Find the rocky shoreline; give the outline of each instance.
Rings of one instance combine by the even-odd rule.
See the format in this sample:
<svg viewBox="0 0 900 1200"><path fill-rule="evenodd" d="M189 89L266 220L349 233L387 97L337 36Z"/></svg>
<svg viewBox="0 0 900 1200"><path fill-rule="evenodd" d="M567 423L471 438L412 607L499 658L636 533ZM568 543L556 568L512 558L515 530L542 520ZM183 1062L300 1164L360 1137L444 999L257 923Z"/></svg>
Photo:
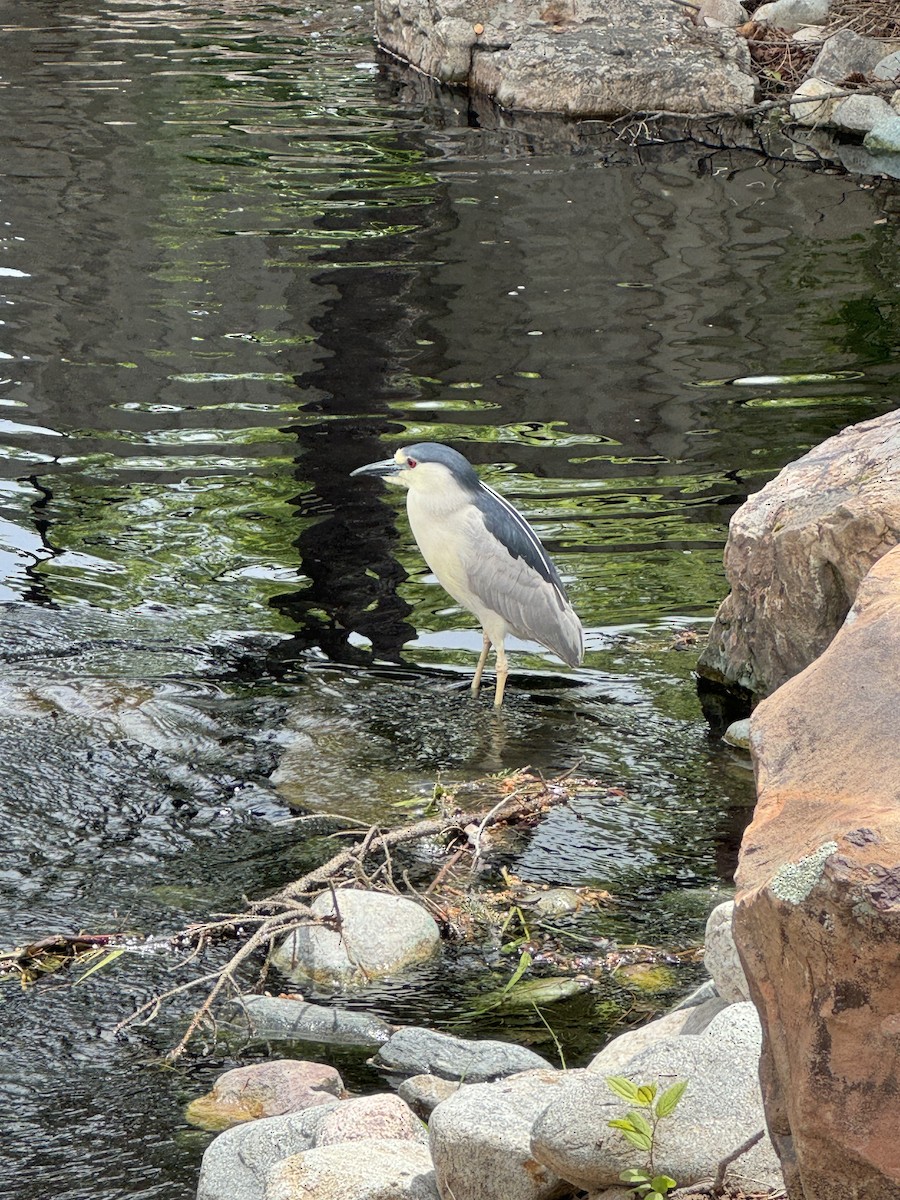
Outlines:
<svg viewBox="0 0 900 1200"><path fill-rule="evenodd" d="M708 920L706 961L712 978L672 1012L610 1041L584 1069L557 1069L531 1050L504 1042L468 1040L422 1028L390 1026L352 1011L309 1004L299 999L250 996L238 1002L251 1028L272 1042L312 1040L322 1045L368 1044L376 1049L369 1062L394 1090L351 1098L335 1068L302 1059L279 1059L227 1072L187 1109L190 1122L220 1132L204 1154L197 1200L511 1200L563 1200L587 1190L595 1200L619 1200L621 1171L639 1168L647 1157L607 1125L628 1113L630 1106L609 1087L608 1078L622 1076L663 1089L682 1079L687 1085L675 1120L660 1128L654 1149L659 1166L680 1183L682 1195L713 1180L719 1168L727 1185L755 1195L776 1196L783 1187L778 1159L767 1136L757 1069L762 1033L732 938L733 903L717 906ZM377 893L357 892L356 905L385 900Z"/></svg>
<svg viewBox="0 0 900 1200"><path fill-rule="evenodd" d="M714 118L724 123L735 119L752 128L763 145L787 137L799 160L825 161L856 171L900 178L900 19L887 4L870 4L862 20L838 0L781 0L756 7L733 0L664 0L547 0L442 0L424 7L415 0L375 0L376 38L384 53L440 83L463 88L507 114L555 114L577 122Z"/></svg>

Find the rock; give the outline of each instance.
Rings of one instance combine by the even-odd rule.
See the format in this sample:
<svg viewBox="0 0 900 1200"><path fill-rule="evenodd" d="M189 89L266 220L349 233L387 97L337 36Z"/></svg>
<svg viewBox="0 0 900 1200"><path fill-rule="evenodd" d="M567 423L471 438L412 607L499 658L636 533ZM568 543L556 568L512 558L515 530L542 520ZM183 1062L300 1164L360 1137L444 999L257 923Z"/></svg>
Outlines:
<svg viewBox="0 0 900 1200"><path fill-rule="evenodd" d="M876 64L872 71L872 75L875 79L891 81L900 79L900 50L897 50L883 58Z"/></svg>
<svg viewBox="0 0 900 1200"><path fill-rule="evenodd" d="M713 681L739 687L757 697L767 695L818 657L841 626L861 581L873 563L900 540L900 412L893 412L848 428L788 466L777 477L749 499L732 517L725 552L725 569L732 591L721 605L698 663L698 674Z"/></svg>
<svg viewBox="0 0 900 1200"><path fill-rule="evenodd" d="M214 1139L205 1152L201 1168L197 1200L262 1200L267 1174L271 1167L289 1157L316 1147L367 1139L428 1143L427 1130L402 1100L394 1094L381 1094L319 1105L301 1112L256 1120L227 1130Z"/></svg>
<svg viewBox="0 0 900 1200"><path fill-rule="evenodd" d="M709 916L706 927L704 961L706 967L712 977L719 995L728 1002L746 1001L750 999L749 989L735 943L732 928L734 903L729 901L717 906Z"/></svg>
<svg viewBox="0 0 900 1200"><path fill-rule="evenodd" d="M434 1108L429 1125L431 1151L440 1195L455 1200L544 1200L559 1193L560 1177L534 1159L530 1147L532 1126L554 1097L586 1072L564 1072L548 1070L524 1072L498 1082L467 1085Z"/></svg>
<svg viewBox="0 0 900 1200"><path fill-rule="evenodd" d="M375 1068L403 1074L431 1074L447 1079L477 1083L510 1075L518 1072L551 1067L548 1062L532 1051L514 1044L491 1040L471 1041L419 1027L404 1027L397 1031L378 1051L370 1061Z"/></svg>
<svg viewBox="0 0 900 1200"><path fill-rule="evenodd" d="M395 1093L364 1096L348 1100L330 1109L317 1128L314 1145L320 1146L369 1138L416 1141L424 1144L428 1142L427 1128L413 1113L405 1101Z"/></svg>
<svg viewBox="0 0 900 1200"><path fill-rule="evenodd" d="M890 114L875 123L865 137L863 143L866 149L872 152L879 152L900 154L900 115L894 113L891 108Z"/></svg>
<svg viewBox="0 0 900 1200"><path fill-rule="evenodd" d="M329 1104L343 1093L343 1082L335 1068L316 1063L294 1060L275 1060L229 1071L217 1077L211 1092L193 1101L186 1110L186 1118L192 1124L211 1130L222 1130L245 1121L297 1111L316 1105Z"/></svg>
<svg viewBox="0 0 900 1200"><path fill-rule="evenodd" d="M725 731L722 740L729 745L741 749L749 750L750 723L748 717L731 723Z"/></svg>
<svg viewBox="0 0 900 1200"><path fill-rule="evenodd" d="M293 981L313 980L318 983L335 986L360 985L396 972L407 966L429 959L440 946L440 935L436 923L421 905L396 895L342 888L336 893L340 915L340 930L317 925L301 926L285 939L271 956L272 963ZM319 894L311 907L314 914L321 917L334 916L332 893Z"/></svg>
<svg viewBox="0 0 900 1200"><path fill-rule="evenodd" d="M746 22L748 18L747 9L737 0L703 0L697 15L699 21L713 23L730 28L734 28Z"/></svg>
<svg viewBox="0 0 900 1200"><path fill-rule="evenodd" d="M457 1091L461 1085L459 1081L443 1079L431 1074L419 1074L404 1080L397 1089L397 1093L409 1106L411 1110L423 1119L427 1119L437 1104L441 1102Z"/></svg>
<svg viewBox="0 0 900 1200"><path fill-rule="evenodd" d="M880 97L863 93L855 93L838 102L833 111L831 121L835 126L846 131L868 133L877 123L894 118L895 114L888 103Z"/></svg>
<svg viewBox="0 0 900 1200"><path fill-rule="evenodd" d="M729 1002L719 995L702 1004L691 1008L687 1013L687 1019L680 1032L682 1036L696 1035L705 1031L719 1013L729 1006Z"/></svg>
<svg viewBox="0 0 900 1200"><path fill-rule="evenodd" d="M754 102L754 84L747 45L728 31L695 27L674 7L645 0L579 0L578 4L547 5L518 0L441 0L426 6L418 0L376 0L376 36L382 47L443 82L465 85L511 110L563 113L585 117L616 116L635 111L673 110L697 113L746 108Z"/></svg>
<svg viewBox="0 0 900 1200"><path fill-rule="evenodd" d="M765 4L756 9L752 17L755 22L770 25L788 32L794 32L804 26L817 25L824 25L827 20L831 0L775 0L775 2Z"/></svg>
<svg viewBox="0 0 900 1200"><path fill-rule="evenodd" d="M285 1158L314 1146L316 1131L327 1114L340 1104L336 1100L330 1104L321 1104L297 1113L260 1119L225 1130L210 1143L203 1155L198 1184L197 1200L262 1200L265 1190L265 1177L271 1167Z"/></svg>
<svg viewBox="0 0 900 1200"><path fill-rule="evenodd" d="M591 1061L585 1070L605 1076L621 1074L624 1067L637 1053L663 1039L679 1035L695 1009L683 1008L666 1014L636 1029L628 1030L612 1039Z"/></svg>
<svg viewBox="0 0 900 1200"><path fill-rule="evenodd" d="M846 93L834 84L820 78L807 78L794 92L791 99L790 112L792 119L802 126L813 127L830 124L837 104L841 102Z"/></svg>
<svg viewBox="0 0 900 1200"><path fill-rule="evenodd" d="M718 994L713 981L709 979L702 983L693 991L673 1005L671 1011L679 1011L683 1009L702 1006L712 999L718 998Z"/></svg>
<svg viewBox="0 0 900 1200"><path fill-rule="evenodd" d="M427 1148L410 1141L370 1139L315 1148L289 1157L270 1169L266 1183L265 1200L440 1200Z"/></svg>
<svg viewBox="0 0 900 1200"><path fill-rule="evenodd" d="M648 962L638 962L617 967L613 973L615 981L633 991L653 994L671 989L676 981L675 971L670 967L664 964Z"/></svg>
<svg viewBox="0 0 900 1200"><path fill-rule="evenodd" d="M759 799L753 822L746 832L738 867L735 934L766 1034L761 1071L770 1129L781 1156L791 1197L864 1197L868 1200L895 1200L900 1191L895 1109L900 1063L900 958L900 808L897 803L896 741L900 691L900 549L893 549L876 563L861 584L846 623L819 659L757 707L751 723Z"/></svg>
<svg viewBox="0 0 900 1200"><path fill-rule="evenodd" d="M893 153L875 153L858 144L845 144L839 147L839 159L841 164L848 172L866 175L883 175L889 178L900 178L900 155Z"/></svg>
<svg viewBox="0 0 900 1200"><path fill-rule="evenodd" d="M666 1038L638 1053L620 1072L636 1083L657 1083L663 1090L682 1078L689 1082L673 1118L662 1122L657 1131L657 1160L683 1186L709 1177L717 1163L765 1125L757 1070L761 1035L758 1017L752 1003L728 1005L701 1035ZM592 1072L569 1072L574 1077L547 1106L534 1125L530 1147L536 1160L570 1183L587 1190L616 1186L620 1171L635 1164L634 1152L620 1135L605 1128L609 1118L622 1116L629 1106L614 1096L603 1079ZM780 1170L771 1143L766 1139L729 1166L727 1181L748 1189L781 1186Z"/></svg>
<svg viewBox="0 0 900 1200"><path fill-rule="evenodd" d="M886 54L900 47L886 43L879 39L859 35L849 28L842 28L826 39L821 50L808 71L807 78L815 77L839 84L851 74L869 75Z"/></svg>
<svg viewBox="0 0 900 1200"><path fill-rule="evenodd" d="M243 995L237 1001L247 1018L251 1033L264 1040L302 1040L342 1046L359 1046L374 1049L388 1039L394 1031L394 1027L375 1016L346 1009L312 1004L301 999L255 995Z"/></svg>

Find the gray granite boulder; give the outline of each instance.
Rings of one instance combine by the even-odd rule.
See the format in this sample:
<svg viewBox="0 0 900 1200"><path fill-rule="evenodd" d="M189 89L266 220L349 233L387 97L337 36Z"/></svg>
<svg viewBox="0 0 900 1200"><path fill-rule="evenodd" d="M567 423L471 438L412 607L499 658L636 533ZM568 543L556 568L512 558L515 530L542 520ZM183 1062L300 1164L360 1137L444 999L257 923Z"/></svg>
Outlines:
<svg viewBox="0 0 900 1200"><path fill-rule="evenodd" d="M446 1079L476 1083L539 1068L550 1068L550 1064L535 1052L515 1044L491 1040L473 1041L422 1028L409 1026L401 1028L382 1046L370 1061L374 1067L388 1072L406 1075L431 1074Z"/></svg>
<svg viewBox="0 0 900 1200"><path fill-rule="evenodd" d="M291 1156L319 1147L363 1140L407 1141L424 1145L429 1141L426 1128L401 1098L393 1094L377 1094L324 1105L298 1113L258 1120L224 1131L208 1147L202 1160L197 1200L263 1200L267 1174L272 1167Z"/></svg>
<svg viewBox="0 0 900 1200"><path fill-rule="evenodd" d="M270 1169L266 1181L265 1200L440 1200L427 1147L414 1142L369 1139L314 1148L287 1158Z"/></svg>
<svg viewBox="0 0 900 1200"><path fill-rule="evenodd" d="M575 1081L588 1076L584 1071L564 1072L550 1070L525 1072L493 1083L467 1085L434 1108L429 1125L431 1150L439 1191L444 1198L456 1200L547 1200L565 1190L558 1173L536 1161L530 1149L532 1127L550 1103Z"/></svg>
<svg viewBox="0 0 900 1200"><path fill-rule="evenodd" d="M717 1164L765 1125L758 1073L761 1033L758 1017L752 1003L729 1005L701 1035L668 1038L640 1052L619 1072L638 1084L654 1083L664 1090L680 1079L689 1084L673 1116L660 1124L657 1134L658 1160L683 1186L709 1178ZM535 1122L530 1144L535 1159L560 1177L589 1191L617 1185L621 1170L640 1164L638 1155L616 1131L608 1129L607 1120L624 1115L628 1106L617 1099L597 1074L584 1072L553 1099ZM782 1187L780 1168L771 1143L767 1137L731 1165L726 1179L745 1188Z"/></svg>
<svg viewBox="0 0 900 1200"><path fill-rule="evenodd" d="M459 84L490 97L504 108L521 111L552 112L588 117L606 117L657 110L702 113L741 109L753 104L755 87L747 44L728 30L695 26L676 5L644 0L579 0L578 4L523 0L438 0L426 6L418 0L376 0L376 37L385 50L443 82Z"/></svg>
<svg viewBox="0 0 900 1200"><path fill-rule="evenodd" d="M863 144L868 151L893 154L900 154L900 116L892 111L890 115L876 122L865 136Z"/></svg>
<svg viewBox="0 0 900 1200"><path fill-rule="evenodd" d="M826 39L819 53L807 72L807 78L815 77L839 84L851 74L869 75L887 55L900 47L876 38L862 36L847 27L838 30Z"/></svg>
<svg viewBox="0 0 900 1200"><path fill-rule="evenodd" d="M423 906L396 895L364 890L340 889L335 894L339 911L336 918L332 892L321 893L311 906L314 916L335 918L334 927L312 924L299 927L281 943L271 956L272 963L293 981L310 981L333 986L361 985L432 957L440 947L440 934L436 923Z"/></svg>
<svg viewBox="0 0 900 1200"><path fill-rule="evenodd" d="M198 1184L197 1200L263 1200L266 1174L272 1166L293 1154L312 1148L315 1144L316 1132L327 1114L341 1103L335 1102L282 1116L265 1118L236 1126L221 1133L210 1143L203 1155Z"/></svg>
<svg viewBox="0 0 900 1200"><path fill-rule="evenodd" d="M704 962L714 982L719 995L729 1003L750 1000L749 988L735 943L732 927L734 910L734 903L729 901L717 906L707 920L705 939Z"/></svg>
<svg viewBox="0 0 900 1200"><path fill-rule="evenodd" d="M833 110L831 122L839 129L855 133L869 133L877 124L895 116L889 104L881 97L864 93L855 93L840 101Z"/></svg>

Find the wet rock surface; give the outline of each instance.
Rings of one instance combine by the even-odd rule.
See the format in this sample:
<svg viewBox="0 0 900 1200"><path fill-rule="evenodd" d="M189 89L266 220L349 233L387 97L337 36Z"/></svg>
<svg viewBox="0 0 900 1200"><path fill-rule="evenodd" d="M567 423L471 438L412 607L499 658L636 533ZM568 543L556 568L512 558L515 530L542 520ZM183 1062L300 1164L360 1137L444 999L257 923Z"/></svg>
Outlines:
<svg viewBox="0 0 900 1200"><path fill-rule="evenodd" d="M236 1001L247 1021L251 1034L266 1040L303 1040L338 1046L356 1046L376 1048L388 1039L394 1031L394 1027L374 1015L325 1005L314 1004L299 998L276 997L259 995L244 995Z"/></svg>
<svg viewBox="0 0 900 1200"><path fill-rule="evenodd" d="M900 699L896 666L900 652L900 548L882 556L862 582L845 624L822 656L757 707L750 724L759 798L754 820L746 833L737 876L736 937L766 1034L761 1071L769 1124L793 1198L815 1200L841 1195L887 1200L899 1194L900 1172L892 1110L900 1062L896 1032L900 883L900 811L897 806L896 715Z"/></svg>
<svg viewBox="0 0 900 1200"><path fill-rule="evenodd" d="M716 112L743 108L753 103L754 86L746 44L727 31L693 25L676 6L654 4L646 0L585 0L577 5L497 0L451 0L426 7L414 0L376 0L376 37L386 50L443 82L465 85L475 92L489 96L505 109L609 117L636 111Z"/></svg>
<svg viewBox="0 0 900 1200"><path fill-rule="evenodd" d="M476 1083L536 1068L550 1068L545 1059L528 1049L511 1043L490 1040L472 1041L423 1028L407 1027L396 1032L379 1050L371 1061L376 1068L400 1074L431 1074L450 1080L464 1080L468 1083Z"/></svg>
<svg viewBox="0 0 900 1200"><path fill-rule="evenodd" d="M846 617L862 579L877 560L900 541L900 413L894 413L847 428L791 464L759 492L751 496L732 518L725 553L725 571L732 589L720 607L698 665L699 674L713 681L741 688L754 697L766 696L822 654Z"/></svg>

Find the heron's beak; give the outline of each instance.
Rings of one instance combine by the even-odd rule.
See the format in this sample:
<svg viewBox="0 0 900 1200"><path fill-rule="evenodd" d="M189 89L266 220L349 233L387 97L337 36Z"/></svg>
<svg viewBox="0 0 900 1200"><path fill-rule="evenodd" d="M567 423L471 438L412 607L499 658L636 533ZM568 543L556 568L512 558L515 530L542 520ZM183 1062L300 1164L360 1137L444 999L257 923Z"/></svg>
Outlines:
<svg viewBox="0 0 900 1200"><path fill-rule="evenodd" d="M351 472L351 476L368 475L388 479L395 477L406 468L393 458L383 460L362 466Z"/></svg>

